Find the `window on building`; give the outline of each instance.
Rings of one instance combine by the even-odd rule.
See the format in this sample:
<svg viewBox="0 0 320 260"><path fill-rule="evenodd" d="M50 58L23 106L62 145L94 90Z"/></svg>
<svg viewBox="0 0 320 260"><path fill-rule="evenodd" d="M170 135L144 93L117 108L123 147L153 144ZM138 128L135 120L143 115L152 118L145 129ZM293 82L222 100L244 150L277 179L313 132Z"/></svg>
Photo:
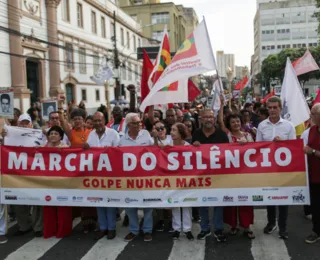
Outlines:
<svg viewBox="0 0 320 260"><path fill-rule="evenodd" d="M70 22L70 9L69 0L63 0L62 3L62 19L67 22Z"/></svg>
<svg viewBox="0 0 320 260"><path fill-rule="evenodd" d="M121 45L124 46L124 29L122 28L120 29L121 37Z"/></svg>
<svg viewBox="0 0 320 260"><path fill-rule="evenodd" d="M130 34L127 30L127 36L126 34L127 38L127 48L130 49Z"/></svg>
<svg viewBox="0 0 320 260"><path fill-rule="evenodd" d="M83 28L83 13L82 4L78 3L77 3L77 21L78 27L79 27Z"/></svg>
<svg viewBox="0 0 320 260"><path fill-rule="evenodd" d="M111 33L110 32L111 37L114 37L114 23L110 23L110 31Z"/></svg>
<svg viewBox="0 0 320 260"><path fill-rule="evenodd" d="M169 14L168 12L164 12L162 13L153 13L151 19L152 20L151 23L154 24L169 24Z"/></svg>
<svg viewBox="0 0 320 260"><path fill-rule="evenodd" d="M277 49L282 49L282 47L283 46L279 45L278 44Z"/></svg>
<svg viewBox="0 0 320 260"><path fill-rule="evenodd" d="M293 48L297 48L297 44L293 44Z"/></svg>
<svg viewBox="0 0 320 260"><path fill-rule="evenodd" d="M152 34L152 39L153 39L157 40L161 42L163 37L163 31L153 31Z"/></svg>
<svg viewBox="0 0 320 260"><path fill-rule="evenodd" d="M135 80L139 79L138 78L138 74L137 76L138 72L138 65L135 64L134 66L134 70Z"/></svg>
<svg viewBox="0 0 320 260"><path fill-rule="evenodd" d="M97 102L101 101L100 100L100 91L101 90L97 89L95 91L95 97Z"/></svg>
<svg viewBox="0 0 320 260"><path fill-rule="evenodd" d="M85 48L79 48L79 63L80 73L86 73L86 52Z"/></svg>
<svg viewBox="0 0 320 260"><path fill-rule="evenodd" d="M286 48L290 48L291 47L289 43L288 45L287 43Z"/></svg>
<svg viewBox="0 0 320 260"><path fill-rule="evenodd" d="M302 47L306 47L306 44L302 44Z"/></svg>
<svg viewBox="0 0 320 260"><path fill-rule="evenodd" d="M91 13L91 19L92 31L93 33L97 33L97 25L96 18L96 14L93 10Z"/></svg>
<svg viewBox="0 0 320 260"><path fill-rule="evenodd" d="M133 0L133 4L136 5L142 5L143 4L143 0Z"/></svg>
<svg viewBox="0 0 320 260"><path fill-rule="evenodd" d="M92 54L94 55L93 58L93 68L95 74L99 69L99 53L95 52Z"/></svg>
<svg viewBox="0 0 320 260"><path fill-rule="evenodd" d="M66 65L68 69L73 69L74 64L73 61L73 47L71 43L67 43L65 44L66 58Z"/></svg>
<svg viewBox="0 0 320 260"><path fill-rule="evenodd" d="M125 62L121 67L121 69L122 79L125 80L127 79L127 75L126 71L127 71Z"/></svg>
<svg viewBox="0 0 320 260"><path fill-rule="evenodd" d="M132 80L132 67L130 61L128 64L128 80Z"/></svg>
<svg viewBox="0 0 320 260"><path fill-rule="evenodd" d="M81 89L81 100L86 101L87 101L87 93L86 89Z"/></svg>
<svg viewBox="0 0 320 260"><path fill-rule="evenodd" d="M136 43L136 37L134 34L133 39L133 49L135 52L137 48Z"/></svg>
<svg viewBox="0 0 320 260"><path fill-rule="evenodd" d="M262 46L262 50L265 50L267 48L264 46Z"/></svg>
<svg viewBox="0 0 320 260"><path fill-rule="evenodd" d="M106 27L105 18L103 17L101 17L101 36L104 38L106 38Z"/></svg>

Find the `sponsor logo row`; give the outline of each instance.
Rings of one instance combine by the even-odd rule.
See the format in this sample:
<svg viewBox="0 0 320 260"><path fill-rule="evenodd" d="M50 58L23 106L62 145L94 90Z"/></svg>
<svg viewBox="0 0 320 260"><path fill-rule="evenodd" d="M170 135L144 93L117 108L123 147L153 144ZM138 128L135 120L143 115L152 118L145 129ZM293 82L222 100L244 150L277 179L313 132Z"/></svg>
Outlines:
<svg viewBox="0 0 320 260"><path fill-rule="evenodd" d="M288 201L292 199L292 203L303 203L307 200L303 194L303 190L295 190L292 196L269 196L257 195L249 196L245 195L233 196L226 195L221 198L211 196L205 197L189 197L181 199L170 198L166 199L156 198L144 198L141 200L134 198L128 197L124 199L124 202L128 204L141 202L150 204L153 203L159 203L166 202L170 204L193 202L200 202L204 203L217 202L221 200L226 203L243 202L257 202L280 201ZM108 197L107 198L97 197L91 196L93 197L71 196L73 197L63 196L58 196L54 199L61 202L66 202L68 201L76 203L80 203L86 201L98 204L103 202L112 203L117 203L121 202L121 199ZM10 201L21 201L25 200L30 201L38 201L43 200L43 198L31 196L22 197L9 194L11 195L5 195L5 200ZM48 202L52 201L52 197L49 195L44 196L44 200Z"/></svg>

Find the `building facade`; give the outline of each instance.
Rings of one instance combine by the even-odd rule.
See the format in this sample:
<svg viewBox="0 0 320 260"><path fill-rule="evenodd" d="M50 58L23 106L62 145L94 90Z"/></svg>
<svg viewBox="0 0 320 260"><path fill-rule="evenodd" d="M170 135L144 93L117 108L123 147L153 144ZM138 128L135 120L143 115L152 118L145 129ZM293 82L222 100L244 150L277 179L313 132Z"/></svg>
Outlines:
<svg viewBox="0 0 320 260"><path fill-rule="evenodd" d="M0 56L1 64L6 65L0 72L4 87L14 87L14 106L25 112L30 106L31 102L44 98L60 96L64 96L67 102L73 100L78 104L82 99L91 113L102 104L106 104L105 87L96 85L90 78L97 72L102 62L106 61L119 78L123 97L129 97L124 85L132 84L136 85L140 78L142 63L136 60L136 49L142 45L143 35L139 24L119 8L113 0L8 0L0 3L1 9L7 14L0 17L2 23L8 30L0 30L1 50L9 54ZM119 74L114 67L114 32L115 32L120 64ZM115 99L113 82L110 82L109 100ZM114 11L116 15L114 20Z"/></svg>
<svg viewBox="0 0 320 260"><path fill-rule="evenodd" d="M317 12L315 0L281 0L275 1L257 0L257 11L254 20L254 56L253 71L255 75L261 72L261 67L263 60L271 54L275 54L286 48L296 48L317 46L319 41L317 32L318 26L317 18L313 15Z"/></svg>
<svg viewBox="0 0 320 260"><path fill-rule="evenodd" d="M218 71L220 77L222 77L226 78L227 76L227 69L230 67L233 73L233 79L236 75L235 66L235 55L233 54L225 54L224 51L217 51L216 55Z"/></svg>
<svg viewBox="0 0 320 260"><path fill-rule="evenodd" d="M195 29L198 24L198 19L195 12L192 8L184 8L183 6L172 3L160 3L160 1L142 0L119 0L120 6L125 12L143 26L142 30L145 37L162 41L164 28L166 24L169 36L171 52L176 52L177 50L189 34Z"/></svg>

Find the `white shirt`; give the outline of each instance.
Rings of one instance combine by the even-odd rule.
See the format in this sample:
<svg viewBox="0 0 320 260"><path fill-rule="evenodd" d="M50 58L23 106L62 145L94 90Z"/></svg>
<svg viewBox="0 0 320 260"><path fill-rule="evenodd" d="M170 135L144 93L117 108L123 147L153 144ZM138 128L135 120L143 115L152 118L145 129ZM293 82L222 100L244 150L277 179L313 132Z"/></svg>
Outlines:
<svg viewBox="0 0 320 260"><path fill-rule="evenodd" d="M304 142L304 145L307 145L308 143L308 139L310 131L310 128L309 128L303 132L301 136L301 140L302 138Z"/></svg>
<svg viewBox="0 0 320 260"><path fill-rule="evenodd" d="M280 140L292 140L296 139L296 132L294 127L292 123L288 121L281 118L280 119L276 124L271 123L271 122L268 118L260 123L257 130L256 140L257 142L266 141L273 141L276 136L280 137Z"/></svg>
<svg viewBox="0 0 320 260"><path fill-rule="evenodd" d="M170 145L172 141L171 135L166 135L166 139L164 140L159 139L158 142L159 143L165 145Z"/></svg>
<svg viewBox="0 0 320 260"><path fill-rule="evenodd" d="M120 138L118 132L113 129L111 129L107 127L105 127L105 131L103 135L102 135L100 139L98 135L96 132L96 130L92 130L88 137L87 142L87 144L91 147L103 147L108 146L106 147L113 146L118 146L119 144Z"/></svg>
<svg viewBox="0 0 320 260"><path fill-rule="evenodd" d="M135 140L130 137L127 133L121 137L120 141L119 146L150 146L154 144L154 142L152 138L147 130L140 130L140 131L136 139Z"/></svg>

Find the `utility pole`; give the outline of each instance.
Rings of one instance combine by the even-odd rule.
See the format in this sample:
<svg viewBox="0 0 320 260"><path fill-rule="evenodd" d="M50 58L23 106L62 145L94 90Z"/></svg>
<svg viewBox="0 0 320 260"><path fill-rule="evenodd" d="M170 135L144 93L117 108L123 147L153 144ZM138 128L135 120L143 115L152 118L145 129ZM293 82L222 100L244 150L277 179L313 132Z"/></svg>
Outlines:
<svg viewBox="0 0 320 260"><path fill-rule="evenodd" d="M114 92L115 100L119 100L119 96L121 95L120 75L119 70L120 63L119 59L119 55L117 47L117 43L116 26L116 13L114 10L113 15L114 24L113 28L114 34L113 38L114 44L114 62L115 68L117 72L117 77L115 78L116 82L116 87L115 85Z"/></svg>

